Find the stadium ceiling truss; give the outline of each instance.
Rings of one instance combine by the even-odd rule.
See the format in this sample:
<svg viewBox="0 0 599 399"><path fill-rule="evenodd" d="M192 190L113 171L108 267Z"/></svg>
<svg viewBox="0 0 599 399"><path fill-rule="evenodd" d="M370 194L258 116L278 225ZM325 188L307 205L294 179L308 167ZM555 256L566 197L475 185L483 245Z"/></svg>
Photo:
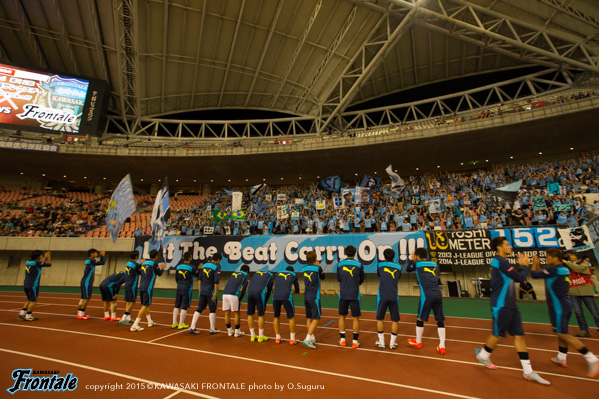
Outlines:
<svg viewBox="0 0 599 399"><path fill-rule="evenodd" d="M599 74L599 11L596 0L229 0L225 1L199 0L14 0L0 3L0 61L104 79L112 89L105 135L230 139L261 137L293 137L385 125L407 123L484 109L494 105L570 89L575 76L582 73ZM347 112L365 102L431 84L532 66L539 73L437 98L376 109ZM291 117L263 120L193 121L163 117L185 112L241 109L283 113Z"/></svg>
<svg viewBox="0 0 599 399"><path fill-rule="evenodd" d="M542 97L560 93L572 88L573 76L568 70L549 69L525 76L470 90L415 102L341 114L336 117L336 125L343 126L342 132L363 129L432 122L445 118L454 118L493 109L499 106L522 105ZM309 117L274 119L227 121L200 121L157 119L153 118L141 119L133 136L142 136L159 138L236 140L249 139L292 139L318 135L321 119ZM115 136L110 134L106 137L115 137L129 134L126 125L121 124L121 118L111 116L110 121L119 133Z"/></svg>

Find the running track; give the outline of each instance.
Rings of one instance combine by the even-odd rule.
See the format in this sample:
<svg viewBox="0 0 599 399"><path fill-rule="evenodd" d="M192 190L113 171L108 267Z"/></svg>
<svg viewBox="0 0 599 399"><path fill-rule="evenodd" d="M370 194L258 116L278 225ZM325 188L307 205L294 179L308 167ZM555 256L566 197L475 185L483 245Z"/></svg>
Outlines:
<svg viewBox="0 0 599 399"><path fill-rule="evenodd" d="M414 336L415 316L402 314L397 351L375 349L376 331L374 313L365 311L361 319L360 350L338 347L337 311L326 308L316 335L318 350L313 350L301 345L291 347L286 339L281 345L274 345L274 339L262 344L248 342L250 337L232 338L225 333L209 336L207 310L203 314L198 324L202 334L193 336L184 331L171 329L173 300L155 298L151 314L157 326L137 333L130 332L128 327L102 320L102 304L96 295L87 308L92 320L82 321L75 319L78 296L73 294L42 293L35 315L40 320L29 323L17 319L16 315L25 299L24 293L0 292L0 330L3 338L0 347L0 383L3 390L15 384L10 373L17 368L31 368L35 370L57 370L62 377L69 372L80 379L74 392L17 392L14 397L55 397L118 398L123 397L170 398L215 397L219 398L312 397L318 398L355 397L357 393L362 397L438 398L442 397L489 398L517 396L538 397L545 395L568 398L593 398L599 390L599 379L586 378L586 362L577 352L570 352L568 359L569 367L565 369L550 362L558 346L547 324L525 323L526 338L533 366L537 372L553 384L548 388L523 380L519 361L509 338L494 351L492 360L500 368L494 372L478 364L474 357L474 348L481 347L490 330L490 320L447 318L447 356L442 356L435 351L438 340L435 323L425 323L424 346L419 350L405 346L405 339ZM305 337L305 319L302 307L297 307L298 339ZM590 350L599 354L599 340L594 329L592 338L583 340ZM273 337L271 307L267 315L266 335ZM95 391L90 386L110 385L116 390ZM223 312L218 310L217 326L224 331ZM288 325L282 322L282 337L288 338ZM242 308L242 331L249 332ZM388 347L390 324L386 321L386 343ZM225 389L203 384L229 384ZM193 307L186 319L190 325ZM180 384L173 388L161 384ZM351 343L351 333L348 329L348 338Z"/></svg>

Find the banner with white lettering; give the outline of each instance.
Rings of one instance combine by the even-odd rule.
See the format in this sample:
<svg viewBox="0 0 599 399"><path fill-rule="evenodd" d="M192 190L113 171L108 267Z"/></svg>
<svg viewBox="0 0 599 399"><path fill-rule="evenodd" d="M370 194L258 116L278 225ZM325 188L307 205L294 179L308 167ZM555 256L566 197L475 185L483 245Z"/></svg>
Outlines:
<svg viewBox="0 0 599 399"><path fill-rule="evenodd" d="M526 228L458 231L436 231L426 232L426 243L429 250L431 259L441 265L479 266L488 265L496 253L490 249L490 241L497 236L505 236L514 250L508 259L511 263L515 265L517 253L522 252L530 256L538 255L544 263L546 248L555 247L560 247L558 234L554 227L540 227L536 228Z"/></svg>
<svg viewBox="0 0 599 399"><path fill-rule="evenodd" d="M243 193L241 192L236 191L232 193L232 207L231 211L234 212L240 210L241 210L242 206Z"/></svg>
<svg viewBox="0 0 599 399"><path fill-rule="evenodd" d="M389 247L397 253L394 261L405 267L409 256L418 246L429 249L431 259L442 265L481 266L489 265L496 253L490 249L490 241L497 236L505 236L514 249L514 253L507 259L512 263L516 263L516 253L523 252L529 256L537 255L544 261L546 248L559 246L557 230L553 227L457 231L399 232L366 234L298 235L272 236L167 236L163 243L164 258L167 263L167 268L173 268L182 262L182 255L189 250L193 256L193 264L203 263L216 252L222 253L223 257L221 264L223 271L234 271L244 264L249 265L252 271L261 270L280 271L291 265L298 271L306 262L306 251L315 251L324 271L331 274L339 261L345 258L344 247L351 244L358 249L356 259L364 264L366 273L376 273L376 265L383 257L383 251ZM137 236L135 246L147 259L151 246L148 236Z"/></svg>

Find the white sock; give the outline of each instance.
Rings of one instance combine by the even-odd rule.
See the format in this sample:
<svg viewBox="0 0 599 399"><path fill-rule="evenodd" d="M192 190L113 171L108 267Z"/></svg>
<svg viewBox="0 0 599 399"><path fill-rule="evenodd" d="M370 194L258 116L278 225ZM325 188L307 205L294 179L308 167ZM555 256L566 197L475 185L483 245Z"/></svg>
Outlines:
<svg viewBox="0 0 599 399"><path fill-rule="evenodd" d="M216 328L216 313L209 313L209 317L210 327L211 330L215 330Z"/></svg>
<svg viewBox="0 0 599 399"><path fill-rule="evenodd" d="M276 334L276 339L280 339L279 340L281 339L281 335L280 334Z"/></svg>
<svg viewBox="0 0 599 399"><path fill-rule="evenodd" d="M390 345L394 345L396 343L397 335L392 333L391 335L390 344Z"/></svg>
<svg viewBox="0 0 599 399"><path fill-rule="evenodd" d="M151 318L151 315L147 314L149 315L146 316L147 320L148 323L152 323L153 322Z"/></svg>
<svg viewBox="0 0 599 399"><path fill-rule="evenodd" d="M492 353L487 352L484 348L484 347L480 350L479 355L479 357L484 360L488 360L490 358L491 354Z"/></svg>
<svg viewBox="0 0 599 399"><path fill-rule="evenodd" d="M259 329L259 336L261 339L264 335L264 329Z"/></svg>
<svg viewBox="0 0 599 399"><path fill-rule="evenodd" d="M525 374L529 374L533 373L533 370L531 364L530 359L522 360L521 358L521 363L523 370Z"/></svg>
<svg viewBox="0 0 599 399"><path fill-rule="evenodd" d="M80 310L78 310L78 316L83 316L84 314L84 312Z"/></svg>
<svg viewBox="0 0 599 399"><path fill-rule="evenodd" d="M173 313L173 324L178 324L178 322L179 308L174 308Z"/></svg>
<svg viewBox="0 0 599 399"><path fill-rule="evenodd" d="M110 312L104 312L104 316L105 318L109 318L110 316Z"/></svg>
<svg viewBox="0 0 599 399"><path fill-rule="evenodd" d="M241 332L240 329L236 329L233 331L237 334L239 334Z"/></svg>
<svg viewBox="0 0 599 399"><path fill-rule="evenodd" d="M422 343L422 339L424 328L425 327L421 327L417 326L416 329L416 342L418 343Z"/></svg>
<svg viewBox="0 0 599 399"><path fill-rule="evenodd" d="M19 311L19 316L25 316L26 314L26 310L22 309Z"/></svg>
<svg viewBox="0 0 599 399"><path fill-rule="evenodd" d="M196 325L198 320L200 316L200 313L196 311L193 316L191 327L192 330L194 330L196 329Z"/></svg>
<svg viewBox="0 0 599 399"><path fill-rule="evenodd" d="M358 340L355 340L355 339L351 342L354 343L358 343Z"/></svg>
<svg viewBox="0 0 599 399"><path fill-rule="evenodd" d="M26 314L26 317L25 318L29 320L33 319L33 318L32 314Z"/></svg>
<svg viewBox="0 0 599 399"><path fill-rule="evenodd" d="M129 315L131 314L127 315L126 319L127 317L127 321L131 321L132 319L131 315Z"/></svg>
<svg viewBox="0 0 599 399"><path fill-rule="evenodd" d="M116 318L117 316L116 312L112 313L111 316L112 318Z"/></svg>
<svg viewBox="0 0 599 399"><path fill-rule="evenodd" d="M136 318L135 323L134 321L133 327L139 327L139 323L141 322L141 318Z"/></svg>
<svg viewBox="0 0 599 399"><path fill-rule="evenodd" d="M316 342L315 337L314 334L310 335L310 340L311 342L315 342L315 340Z"/></svg>
<svg viewBox="0 0 599 399"><path fill-rule="evenodd" d="M290 333L290 340L295 341L296 339L296 334L294 333Z"/></svg>
<svg viewBox="0 0 599 399"><path fill-rule="evenodd" d="M438 333L440 340L439 346L442 348L445 348L446 333L446 329L443 327L439 327L438 329Z"/></svg>
<svg viewBox="0 0 599 399"><path fill-rule="evenodd" d="M257 334L255 334L255 329L253 328L248 329L250 330L251 337L253 337Z"/></svg>
<svg viewBox="0 0 599 399"><path fill-rule="evenodd" d="M380 343L384 343L384 333L377 333L378 337L378 342Z"/></svg>
<svg viewBox="0 0 599 399"><path fill-rule="evenodd" d="M557 355L557 359L562 361L566 362L567 358L567 354L563 353L558 351Z"/></svg>
<svg viewBox="0 0 599 399"><path fill-rule="evenodd" d="M587 362L592 363L597 363L599 360L593 353L589 351L584 355L583 356Z"/></svg>
<svg viewBox="0 0 599 399"><path fill-rule="evenodd" d="M179 325L184 325L185 319L187 314L187 310L185 309L184 309L180 311L180 314Z"/></svg>

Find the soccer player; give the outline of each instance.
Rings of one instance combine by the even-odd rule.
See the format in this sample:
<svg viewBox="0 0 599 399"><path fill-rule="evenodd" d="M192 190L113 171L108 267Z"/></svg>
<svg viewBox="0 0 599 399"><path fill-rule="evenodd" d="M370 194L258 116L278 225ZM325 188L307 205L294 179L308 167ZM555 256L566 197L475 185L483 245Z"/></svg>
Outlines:
<svg viewBox="0 0 599 399"><path fill-rule="evenodd" d="M240 304L246 292L248 284L248 274L250 270L249 265L242 265L239 272L234 272L226 283L223 293L222 302L223 300L223 310L225 314L225 322L229 336L240 337L246 334L240 330ZM232 328L231 323L231 311L234 311L234 317L235 329Z"/></svg>
<svg viewBox="0 0 599 399"><path fill-rule="evenodd" d="M418 349L422 348L422 339L424 328L424 322L428 321L431 310L433 311L438 328L438 334L440 341L436 349L442 356L446 354L445 344L446 334L444 323L445 318L443 313L442 296L438 281L437 270L437 264L431 261L427 261L427 251L423 248L418 248L414 252L408 265L406 271L411 272L416 271L417 278L420 288L420 296L418 308L418 313L416 325L416 338L407 340L409 345Z"/></svg>
<svg viewBox="0 0 599 399"><path fill-rule="evenodd" d="M360 303L360 286L364 281L364 267L355 259L356 249L353 245L348 245L345 250L346 259L339 262L337 267L336 276L340 284L339 303L339 330L340 338L339 345L345 348L346 344L345 334L346 324L346 316L348 313L348 308L351 309L351 313L353 324L353 335L352 348L357 349L360 345L358 341L359 337L360 327L359 317L361 316Z"/></svg>
<svg viewBox="0 0 599 399"><path fill-rule="evenodd" d="M316 349L314 333L321 318L320 283L320 281L325 279L325 275L317 259L315 251L306 252L306 260L308 264L302 268L305 290L304 295L307 323L307 336L302 343L312 349Z"/></svg>
<svg viewBox="0 0 599 399"><path fill-rule="evenodd" d="M299 293L299 285L296 274L292 266L288 266L285 270L278 273L275 278L274 283L273 302L274 316L273 325L276 335L275 344L280 344L281 340L280 329L280 322L281 306L284 307L289 321L290 337L290 345L296 345L298 341L295 338L295 311L293 299L293 295L291 289L293 285L295 293Z"/></svg>
<svg viewBox="0 0 599 399"><path fill-rule="evenodd" d="M80 283L81 293L81 300L79 301L77 319L82 320L87 320L91 318L85 314L86 307L91 297L93 288L94 276L96 266L105 265L105 252L96 250L92 248L93 249L88 250L88 258L85 263L84 273ZM101 260L96 260L99 254Z"/></svg>
<svg viewBox="0 0 599 399"><path fill-rule="evenodd" d="M118 321L121 319L116 317L117 296L121 286L125 281L126 275L124 271L121 271L109 276L102 281L100 285L100 290L102 298L104 311L104 321Z"/></svg>
<svg viewBox="0 0 599 399"><path fill-rule="evenodd" d="M190 327L184 323L191 301L193 286L193 278L194 276L198 277L198 269L190 263L192 259L192 254L186 251L183 255L183 259L184 263L177 265L175 272L176 273L175 278L177 285L176 297L173 312L173 321L172 328L185 329Z"/></svg>
<svg viewBox="0 0 599 399"><path fill-rule="evenodd" d="M132 324L131 316L130 314L136 302L139 277L141 272L141 265L137 261L139 258L139 251L135 250L130 253L130 261L128 261L125 267L125 273L126 273L124 286L125 288L125 297L124 299L126 303L125 311L123 316L119 322L121 324L128 325Z"/></svg>
<svg viewBox="0 0 599 399"><path fill-rule="evenodd" d="M571 346L583 355L588 364L588 376L592 378L599 376L599 360L593 353L589 351L581 341L568 333L568 325L572 310L570 299L568 293L570 286L570 270L563 263L563 253L560 249L554 248L549 248L546 252L546 262L549 266L544 269L540 269L540 260L536 255L533 259L531 276L538 279L541 278L545 279L546 293L547 302L552 328L558 339L558 355L550 360L563 367L567 367L567 358L568 346Z"/></svg>
<svg viewBox="0 0 599 399"><path fill-rule="evenodd" d="M550 385L550 382L542 378L533 371L526 346L520 313L516 303L514 282L522 282L526 277L529 270L528 266L529 262L528 257L521 253L518 257L518 262L522 267L519 272L506 258L512 253L512 248L508 241L505 237L495 237L491 242L491 249L497 252L497 256L491 261L491 284L492 290L490 299L491 303L493 326L493 332L487 339L483 348L475 351L477 360L488 368L494 370L498 368L490 361L491 354L501 339L508 333L514 337L514 346L520 359L523 370L523 377L527 380L534 381L544 385Z"/></svg>
<svg viewBox="0 0 599 399"><path fill-rule="evenodd" d="M189 334L198 334L201 332L196 329L197 322L203 310L208 306L209 308L209 312L210 334L216 334L220 331L216 327L216 315L218 291L221 267L220 262L223 256L219 253L215 253L212 257L210 262L203 265L199 273L200 289L198 307L194 313L191 326L189 330Z"/></svg>
<svg viewBox="0 0 599 399"><path fill-rule="evenodd" d="M38 319L31 315L35 308L39 291L39 286L42 269L44 267L51 267L51 255L49 250L44 254L41 250L36 250L31 253L30 261L26 261L24 287L24 291L27 297L27 300L20 311L18 317L26 321L34 321Z"/></svg>
<svg viewBox="0 0 599 399"><path fill-rule="evenodd" d="M135 332L144 330L139 324L143 316L145 315L147 319L148 327L153 327L155 324L151 318L150 313L150 306L151 306L153 290L156 276L161 276L163 273L166 265L164 263L159 265L157 262L158 254L158 250L151 250L149 254L150 258L141 264L140 285L140 301L142 306L135 321L129 331Z"/></svg>
<svg viewBox="0 0 599 399"><path fill-rule="evenodd" d="M248 288L248 305L247 310L248 320L248 324L251 336L250 342L253 342L257 340L259 343L266 342L269 338L264 335L264 328L265 320L264 316L268 299L272 290L274 279L273 280L274 274L268 271L257 271L252 278ZM254 316L257 307L259 334L257 338L256 336L254 326Z"/></svg>
<svg viewBox="0 0 599 399"><path fill-rule="evenodd" d="M377 274L380 278L379 283L379 289L377 297L377 310L376 315L378 339L375 344L378 348L385 349L384 329L384 325L383 321L388 308L392 323L390 345L390 349L397 349L397 344L396 342L398 330L398 323L400 319L399 309L398 283L401 276L401 266L393 262L396 252L389 248L383 251L384 262L379 263L377 269Z"/></svg>

